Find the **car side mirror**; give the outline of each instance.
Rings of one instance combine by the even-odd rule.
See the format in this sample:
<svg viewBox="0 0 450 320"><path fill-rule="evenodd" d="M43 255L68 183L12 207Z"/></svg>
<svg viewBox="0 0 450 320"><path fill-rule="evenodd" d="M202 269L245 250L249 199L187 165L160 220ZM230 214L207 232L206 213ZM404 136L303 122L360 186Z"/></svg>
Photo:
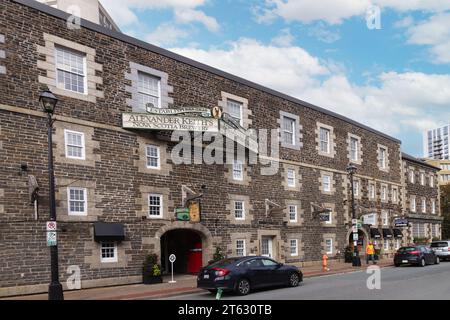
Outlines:
<svg viewBox="0 0 450 320"><path fill-rule="evenodd" d="M277 267L280 268L285 264L282 263L278 263Z"/></svg>

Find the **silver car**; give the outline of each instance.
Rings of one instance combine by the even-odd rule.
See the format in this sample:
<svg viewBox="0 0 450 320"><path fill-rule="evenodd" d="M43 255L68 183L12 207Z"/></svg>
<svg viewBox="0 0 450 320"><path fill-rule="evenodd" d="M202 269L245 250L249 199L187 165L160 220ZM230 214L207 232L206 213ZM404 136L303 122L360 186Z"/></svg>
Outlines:
<svg viewBox="0 0 450 320"><path fill-rule="evenodd" d="M442 240L440 241L433 241L430 246L430 247L441 260L450 260L450 240Z"/></svg>

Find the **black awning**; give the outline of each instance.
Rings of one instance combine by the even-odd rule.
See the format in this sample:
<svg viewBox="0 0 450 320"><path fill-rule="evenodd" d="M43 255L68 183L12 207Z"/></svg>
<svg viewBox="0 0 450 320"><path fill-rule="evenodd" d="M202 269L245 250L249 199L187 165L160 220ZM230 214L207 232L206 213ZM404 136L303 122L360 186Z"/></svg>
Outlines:
<svg viewBox="0 0 450 320"><path fill-rule="evenodd" d="M393 229L394 237L397 238L403 238L403 235L401 230L399 229Z"/></svg>
<svg viewBox="0 0 450 320"><path fill-rule="evenodd" d="M386 239L391 239L393 238L393 234L391 230L389 229L383 228L382 230L383 234L383 238Z"/></svg>
<svg viewBox="0 0 450 320"><path fill-rule="evenodd" d="M125 238L125 234L124 225L119 223L112 223L94 222L94 240L98 242L101 241L123 241Z"/></svg>
<svg viewBox="0 0 450 320"><path fill-rule="evenodd" d="M378 229L374 228L371 228L370 231L371 238L376 239L380 239L381 237L381 235Z"/></svg>

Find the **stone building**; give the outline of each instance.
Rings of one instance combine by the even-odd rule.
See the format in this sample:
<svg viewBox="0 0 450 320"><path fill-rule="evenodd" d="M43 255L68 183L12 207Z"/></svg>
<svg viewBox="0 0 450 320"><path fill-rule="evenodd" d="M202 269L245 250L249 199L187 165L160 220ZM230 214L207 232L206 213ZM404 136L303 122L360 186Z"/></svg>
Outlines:
<svg viewBox="0 0 450 320"><path fill-rule="evenodd" d="M441 239L441 228L443 219L440 208L439 179L438 173L440 169L424 161L403 153L404 191L403 197L405 214L409 222L408 235L413 242L421 243L419 242L428 243L434 239Z"/></svg>
<svg viewBox="0 0 450 320"><path fill-rule="evenodd" d="M206 264L218 247L227 255L266 255L283 262L301 265L318 262L325 253L332 259L341 259L346 246L351 242L350 186L346 168L351 161L358 167L354 184L358 218L371 214L372 222L361 225L359 244L362 249L368 240L393 229L394 218L404 216L413 188L405 184L405 169L412 160L401 156L399 140L337 114L138 40L86 20L81 20L81 29L66 28L67 13L32 0L2 0L0 10L0 73L0 296L47 291L50 276L49 249L46 243L46 222L48 218L47 132L46 117L38 102L43 87L48 87L59 99L55 114L53 137L56 188L60 277L64 287L70 265L81 269L82 288L141 282L142 264L146 255L155 253L166 271L170 252L177 254L176 272L192 271L194 261ZM229 125L245 135L251 129L276 131L276 142L267 143L260 135L258 161L250 162L256 148L248 142L244 160L235 159L227 164L175 164L172 155L179 145L171 135L173 128L192 128L194 141L205 131L219 131L230 141L230 137L221 130ZM207 151L208 146L198 142L184 156ZM396 229L404 244L411 242L407 229ZM261 151L269 145L272 151L279 145L279 153L264 155ZM38 194L29 191L34 179L39 186ZM271 174L263 174L266 166L280 168ZM413 163L430 174L432 167ZM386 254L396 249L391 242L386 248ZM328 209L328 213L317 215L317 208ZM240 143L233 143L233 149L240 149Z"/></svg>

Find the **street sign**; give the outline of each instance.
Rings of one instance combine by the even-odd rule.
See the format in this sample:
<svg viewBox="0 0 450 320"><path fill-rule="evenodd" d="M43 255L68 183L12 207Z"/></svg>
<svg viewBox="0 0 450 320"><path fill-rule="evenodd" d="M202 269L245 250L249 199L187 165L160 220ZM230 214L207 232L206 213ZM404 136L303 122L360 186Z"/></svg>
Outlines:
<svg viewBox="0 0 450 320"><path fill-rule="evenodd" d="M56 246L57 244L57 232L55 231L48 231L47 234L47 246Z"/></svg>
<svg viewBox="0 0 450 320"><path fill-rule="evenodd" d="M46 230L49 231L56 231L57 229L57 225L56 221L47 221L46 224Z"/></svg>
<svg viewBox="0 0 450 320"><path fill-rule="evenodd" d="M358 221L357 219L352 219L352 225L356 225Z"/></svg>
<svg viewBox="0 0 450 320"><path fill-rule="evenodd" d="M171 262L171 270L172 280L168 282L171 283L176 283L176 281L174 281L173 276L173 264L176 260L176 258L175 254L171 254L169 257L169 261Z"/></svg>
<svg viewBox="0 0 450 320"><path fill-rule="evenodd" d="M360 238L359 237L358 233L353 233L353 240L356 241Z"/></svg>
<svg viewBox="0 0 450 320"><path fill-rule="evenodd" d="M352 231L353 233L357 233L358 231L358 227L356 226L352 226Z"/></svg>

